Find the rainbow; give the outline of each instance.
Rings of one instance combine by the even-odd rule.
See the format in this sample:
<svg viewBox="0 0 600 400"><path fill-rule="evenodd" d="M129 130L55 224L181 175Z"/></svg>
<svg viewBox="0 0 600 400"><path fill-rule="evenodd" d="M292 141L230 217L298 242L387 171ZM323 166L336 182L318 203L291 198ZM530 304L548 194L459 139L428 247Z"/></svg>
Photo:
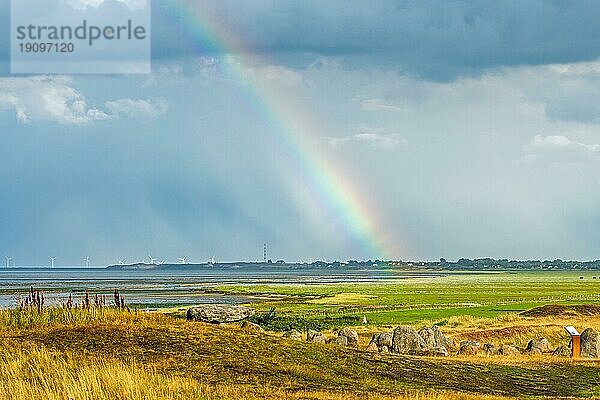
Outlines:
<svg viewBox="0 0 600 400"><path fill-rule="evenodd" d="M360 257L376 259L392 259L399 256L399 251L404 244L383 229L382 219L377 212L378 208L355 187L356 183L346 177L331 160L321 154L315 145L315 141L322 137L318 132L325 132L315 115L303 105L299 105L291 96L286 96L266 82L255 79L245 71L249 68L270 64L246 46L241 36L236 34L233 27L223 25L223 20L207 1L167 0L160 9L167 12L179 28L183 28L188 41L202 54L225 54L234 56L223 67L226 74L232 78L244 82L245 99L269 124L277 134L278 143L285 152L287 162L292 164L289 168L295 176L295 180L302 182L301 187L309 192L309 197L335 221L335 226L343 232L347 232L355 244L360 247ZM299 190L295 187L290 190Z"/></svg>

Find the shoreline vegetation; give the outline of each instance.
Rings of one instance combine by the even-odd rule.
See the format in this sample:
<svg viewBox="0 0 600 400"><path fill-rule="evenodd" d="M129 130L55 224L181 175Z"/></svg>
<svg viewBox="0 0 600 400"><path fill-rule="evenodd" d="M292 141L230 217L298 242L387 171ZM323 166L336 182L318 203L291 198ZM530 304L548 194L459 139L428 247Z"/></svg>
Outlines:
<svg viewBox="0 0 600 400"><path fill-rule="evenodd" d="M550 260L517 260L486 258L478 258L474 259L462 258L452 262L442 258L437 261L371 260L323 261L319 260L310 262L287 262L283 260L259 262L241 261L234 262L178 263L166 263L162 262L158 264L142 262L128 264L108 265L106 269L121 270L142 270L196 268L201 267L207 268L226 267L288 267L325 269L330 268L392 268L404 271L455 271L459 272L478 271L566 271L580 270L600 271L600 260L564 260L560 259Z"/></svg>
<svg viewBox="0 0 600 400"><path fill-rule="evenodd" d="M523 350L531 339L546 338L553 347L568 346L570 336L563 330L566 325L600 330L599 281L593 279L594 271L556 272L552 271L487 274L451 274L435 278L414 278L391 283L298 285L219 285L209 288L225 295L247 295L266 296L261 302L245 304L258 310L251 320L267 330L263 333L242 328L239 323L216 325L185 321L185 307L172 307L153 312L143 311L128 303L126 289L111 293L80 293L58 304L44 304L43 292L33 289L21 295L19 307L0 309L0 399L234 399L431 399L600 398L600 361L596 359L572 359L549 354L531 355L525 353L509 356L489 355L482 351L472 356L457 355L457 348L450 349L448 357L415 356L366 352L366 348L374 334L406 325L417 328L436 326L457 344L465 340L511 346ZM351 327L359 334L356 347L345 347L282 338L282 331L316 329L330 337L343 327Z"/></svg>

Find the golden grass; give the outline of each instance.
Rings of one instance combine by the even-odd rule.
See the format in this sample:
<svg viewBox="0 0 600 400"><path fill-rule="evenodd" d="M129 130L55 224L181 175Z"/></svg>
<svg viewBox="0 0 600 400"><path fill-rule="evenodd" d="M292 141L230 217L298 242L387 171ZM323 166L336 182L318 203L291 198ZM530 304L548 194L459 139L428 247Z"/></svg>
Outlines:
<svg viewBox="0 0 600 400"><path fill-rule="evenodd" d="M67 308L57 306L55 307L46 307L40 312L35 309L29 308L0 309L0 330L25 329L36 326L64 324L85 324L97 322L126 323L137 322L143 320L155 320L163 316L159 313L155 313L136 311L125 311L109 307Z"/></svg>
<svg viewBox="0 0 600 400"><path fill-rule="evenodd" d="M448 392L416 392L395 396L387 396L378 394L357 396L350 394L322 391L285 391L279 388L267 386L255 387L231 384L207 385L190 378L161 374L150 368L140 365L133 361L125 362L112 359L97 359L66 353L53 353L41 347L24 351L11 352L5 348L0 348L0 356L2 360L0 371L0 400L38 399L53 400L136 400L231 399L299 399L350 400L355 399L378 400L394 399L407 400L471 400L480 399L499 400L508 398L493 396L485 396Z"/></svg>
<svg viewBox="0 0 600 400"><path fill-rule="evenodd" d="M363 352L326 345L300 343L281 339L279 335L248 333L235 326L218 327L188 322L156 313L137 313L111 309L95 310L69 310L56 308L40 313L35 310L0 310L0 400L9 399L127 399L369 399L440 400L504 399L500 397L480 395L476 392L510 395L523 381L531 387L520 391L527 394L565 395L598 394L600 386L594 384L600 373L600 361L575 361L549 356L487 357L483 356L438 358L367 355ZM555 335L563 340L562 325L573 322L578 328L600 326L600 317L589 317L578 319L559 317L527 318L511 315L493 319L457 317L441 328L456 339L474 337L483 342L526 344L527 340L544 333L550 340ZM571 369L576 367L583 377L561 382ZM361 330L361 340L369 340L369 332ZM487 380L486 375L497 376L498 380ZM463 394L451 390L465 390L471 394Z"/></svg>
<svg viewBox="0 0 600 400"><path fill-rule="evenodd" d="M126 400L141 399L185 399L197 397L201 392L201 388L195 380L178 377L169 377L141 367L134 362L126 363L113 360L90 359L86 361L68 354L55 355L42 348L12 353L2 351L3 362L0 371L0 399L39 399L58 400L79 399L83 400L104 399L122 399Z"/></svg>

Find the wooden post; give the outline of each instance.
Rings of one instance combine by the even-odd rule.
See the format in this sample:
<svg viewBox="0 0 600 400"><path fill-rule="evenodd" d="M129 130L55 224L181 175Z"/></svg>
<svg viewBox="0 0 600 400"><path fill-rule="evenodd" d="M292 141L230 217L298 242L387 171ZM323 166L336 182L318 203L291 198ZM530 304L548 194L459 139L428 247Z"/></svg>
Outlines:
<svg viewBox="0 0 600 400"><path fill-rule="evenodd" d="M581 354L580 335L575 335L573 336L572 337L572 341L571 358L579 358Z"/></svg>
<svg viewBox="0 0 600 400"><path fill-rule="evenodd" d="M569 334L571 337L571 358L579 358L581 354L580 333L572 326L566 326L565 329Z"/></svg>

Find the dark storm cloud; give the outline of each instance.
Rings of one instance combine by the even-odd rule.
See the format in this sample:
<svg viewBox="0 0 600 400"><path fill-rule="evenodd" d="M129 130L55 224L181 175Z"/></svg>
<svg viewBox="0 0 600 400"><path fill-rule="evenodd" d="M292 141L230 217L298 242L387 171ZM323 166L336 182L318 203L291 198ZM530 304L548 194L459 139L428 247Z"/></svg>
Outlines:
<svg viewBox="0 0 600 400"><path fill-rule="evenodd" d="M383 0L374 2L338 0L323 1L271 0L242 1L236 0L206 0L212 10L218 10L219 22L241 36L253 51L264 53L288 64L298 64L298 54L307 62L317 55L351 57L355 66L384 64L397 65L400 70L432 80L451 80L459 76L478 73L489 68L510 66L576 62L596 59L600 53L600 26L596 17L600 14L600 2L583 0L570 2L534 0L530 1L407 1ZM173 11L180 8L182 2L195 3L191 0L153 1L152 47L153 57L159 59L220 51L182 22L180 13ZM0 73L6 74L8 70L10 17L8 0L0 3Z"/></svg>
<svg viewBox="0 0 600 400"><path fill-rule="evenodd" d="M335 0L325 2L316 0L298 1L287 0L267 1L210 0L213 4L210 8L219 10L220 22L241 36L253 50L275 56L283 54L303 53L317 55L353 57L355 64L396 64L402 70L433 80L449 80L464 74L476 74L488 68L509 66L575 62L596 59L600 53L600 26L596 17L600 14L600 3L593 1L431 1L379 1L375 2ZM155 57L173 56L202 48L202 38L192 36L174 19L169 8L182 1L154 2L154 41L153 50ZM209 52L215 49L203 48Z"/></svg>

